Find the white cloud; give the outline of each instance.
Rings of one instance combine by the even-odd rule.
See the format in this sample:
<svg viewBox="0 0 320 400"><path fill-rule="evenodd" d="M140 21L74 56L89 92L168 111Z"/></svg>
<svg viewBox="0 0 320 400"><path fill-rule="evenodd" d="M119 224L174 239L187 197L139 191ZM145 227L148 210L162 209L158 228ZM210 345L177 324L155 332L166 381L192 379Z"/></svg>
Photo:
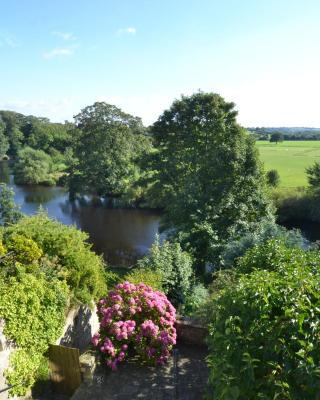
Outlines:
<svg viewBox="0 0 320 400"><path fill-rule="evenodd" d="M126 34L135 35L137 31L135 27L128 27L126 28L122 28L118 29L117 34L119 35Z"/></svg>
<svg viewBox="0 0 320 400"><path fill-rule="evenodd" d="M43 57L46 59L50 59L58 57L66 57L70 56L74 54L74 48L64 47L66 48L55 48L43 54Z"/></svg>
<svg viewBox="0 0 320 400"><path fill-rule="evenodd" d="M77 39L75 35L73 33L69 32L54 31L50 33L52 34L52 35L60 38L66 41L75 40Z"/></svg>

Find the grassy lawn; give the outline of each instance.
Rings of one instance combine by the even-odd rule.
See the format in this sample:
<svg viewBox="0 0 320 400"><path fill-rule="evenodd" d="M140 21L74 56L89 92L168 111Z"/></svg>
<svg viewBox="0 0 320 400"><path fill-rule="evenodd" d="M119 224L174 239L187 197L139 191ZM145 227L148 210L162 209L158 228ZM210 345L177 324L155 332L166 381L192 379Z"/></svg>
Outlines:
<svg viewBox="0 0 320 400"><path fill-rule="evenodd" d="M265 170L276 169L280 175L280 187L285 188L291 188L304 186L308 185L305 169L316 161L320 161L320 141L287 141L277 144L266 141L256 141L260 155L260 156L265 165Z"/></svg>

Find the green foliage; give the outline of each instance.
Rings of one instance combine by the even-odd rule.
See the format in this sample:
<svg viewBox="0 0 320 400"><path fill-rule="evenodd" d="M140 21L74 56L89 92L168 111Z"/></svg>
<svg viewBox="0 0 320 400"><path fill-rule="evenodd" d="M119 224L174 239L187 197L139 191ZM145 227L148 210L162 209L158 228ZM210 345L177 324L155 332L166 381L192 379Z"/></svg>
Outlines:
<svg viewBox="0 0 320 400"><path fill-rule="evenodd" d="M51 123L47 121L40 121L36 120L38 121L33 122L31 126L30 133L27 139L27 145L33 148L38 150L42 150L48 153L53 150L63 153L67 147L71 145L71 136L70 132L71 128L70 124Z"/></svg>
<svg viewBox="0 0 320 400"><path fill-rule="evenodd" d="M290 190L278 192L278 191L273 194L274 200L277 210L277 218L280 223L292 220L305 221L310 221L319 222L320 218L319 197L317 193L303 188L298 188Z"/></svg>
<svg viewBox="0 0 320 400"><path fill-rule="evenodd" d="M5 134L5 126L0 117L0 159L1 159L6 155L9 148L9 143L8 139Z"/></svg>
<svg viewBox="0 0 320 400"><path fill-rule="evenodd" d="M101 257L97 256L91 249L91 245L87 244L88 235L74 227L66 226L56 221L49 219L45 213L41 212L34 216L22 218L18 223L7 228L4 234L4 241L10 242L12 236L19 235L36 242L46 256L55 261L54 265L60 277L64 277L71 290L74 301L85 303L90 303L92 299L97 299L103 295L106 290L106 275L104 263Z"/></svg>
<svg viewBox="0 0 320 400"><path fill-rule="evenodd" d="M283 134L279 132L278 132L271 134L270 141L271 142L276 142L274 143L282 142L284 139Z"/></svg>
<svg viewBox="0 0 320 400"><path fill-rule="evenodd" d="M267 181L268 185L272 186L273 187L278 187L280 182L280 176L277 170L276 169L272 169L268 171L266 175L267 177Z"/></svg>
<svg viewBox="0 0 320 400"><path fill-rule="evenodd" d="M10 366L5 375L8 384L15 386L11 389L11 395L22 395L46 372L46 353L50 343L55 343L61 332L64 324L66 311L70 304L70 300L90 304L106 292L106 280L111 277L104 271L104 265L102 259L94 254L86 242L87 235L73 227L68 227L50 219L42 212L34 216L22 218L18 223L3 228L1 232L0 253L1 257L0 262L0 318L5 321L4 335L18 346L10 360Z"/></svg>
<svg viewBox="0 0 320 400"><path fill-rule="evenodd" d="M162 286L164 293L166 293L171 302L175 305L183 304L184 303L191 286L193 273L192 266L192 259L190 255L182 250L179 243L171 243L166 241L161 245L158 240L152 246L148 255L138 261L138 268L154 270L157 274L160 274L162 281Z"/></svg>
<svg viewBox="0 0 320 400"><path fill-rule="evenodd" d="M140 268L136 268L131 271L124 277L124 281L127 281L131 283L136 284L143 283L149 286L153 289L159 291L163 291L163 285L162 281L163 281L162 275L159 271L149 268L144 268L138 267Z"/></svg>
<svg viewBox="0 0 320 400"><path fill-rule="evenodd" d="M271 271L281 271L287 268L287 265L290 264L290 268L304 268L309 269L316 273L318 272L318 266L320 266L320 252L312 250L306 251L300 248L290 248L281 240L270 240L262 244L254 246L253 248L247 251L243 257L238 260L237 265L237 271L242 274L245 273L250 273L257 269L261 269Z"/></svg>
<svg viewBox="0 0 320 400"><path fill-rule="evenodd" d="M18 272L18 276L11 276L0 281L0 317L5 320L5 328L4 332L7 338L14 341L20 350L15 351L10 361L10 367L6 374L7 382L12 385L18 384L18 386L11 389L11 394L21 395L25 394L26 389L33 385L42 362L43 356L47 350L50 343L54 343L61 333L65 318L65 312L67 305L68 293L68 289L65 283L57 280L53 280L49 281L43 273L31 274Z"/></svg>
<svg viewBox="0 0 320 400"><path fill-rule="evenodd" d="M201 283L197 281L190 289L185 302L183 309L183 314L186 315L195 317L199 316L201 318L202 312L207 312L204 308L208 300L209 293L206 287Z"/></svg>
<svg viewBox="0 0 320 400"><path fill-rule="evenodd" d="M6 242L6 246L8 251L14 252L16 260L21 263L26 264L30 264L38 261L42 257L43 253L41 249L38 246L36 242L21 235L13 234L8 238Z"/></svg>
<svg viewBox="0 0 320 400"><path fill-rule="evenodd" d="M211 319L209 341L210 354L207 361L210 368L211 398L218 400L291 399L289 400L314 399L319 395L320 379L320 294L318 289L320 282L320 257L318 252L289 249L278 241L272 241L249 251L239 263L238 278L229 282L211 301Z"/></svg>
<svg viewBox="0 0 320 400"><path fill-rule="evenodd" d="M18 152L18 160L15 164L14 168L14 172L15 182L18 184L52 184L52 178L51 174L52 170L52 161L50 156L41 150L36 150L29 147L25 147L25 148Z"/></svg>
<svg viewBox="0 0 320 400"><path fill-rule="evenodd" d="M319 162L315 162L312 166L306 169L308 180L309 184L314 192L319 194L320 192L320 164Z"/></svg>
<svg viewBox="0 0 320 400"><path fill-rule="evenodd" d="M13 190L3 183L0 183L0 219L1 225L7 225L16 223L22 216L22 213L20 212L19 207L15 204L14 199L14 194Z"/></svg>
<svg viewBox="0 0 320 400"><path fill-rule="evenodd" d="M141 120L123 112L115 106L104 103L95 103L94 105L86 107L75 118L76 128L73 136L74 140L73 145L74 158L70 168L69 187L71 193L89 193L101 196L119 196L127 191L140 174L134 161L150 147L148 138L144 133L144 129Z"/></svg>
<svg viewBox="0 0 320 400"><path fill-rule="evenodd" d="M27 349L18 349L10 355L10 367L6 370L4 375L8 383L14 387L8 391L11 396L24 396L29 388L31 388L37 380L40 368L42 363L43 357L40 353L36 352L31 352Z"/></svg>
<svg viewBox="0 0 320 400"><path fill-rule="evenodd" d="M198 262L203 265L208 261L215 263L224 243L237 232L242 230L251 223L271 215L271 207L265 191L265 184L253 138L237 124L234 104L226 102L222 97L216 94L199 92L189 97L184 96L162 114L152 128L156 151L150 154L149 163L151 186L154 196L161 198L165 211L165 227L173 230L184 248L192 252Z"/></svg>
<svg viewBox="0 0 320 400"><path fill-rule="evenodd" d="M225 246L222 253L222 266L229 268L233 266L236 259L244 255L247 250L270 239L280 239L289 247L307 248L309 246L309 242L303 237L299 230L288 230L272 221L268 220L262 220L261 222L252 226L248 231L243 233L240 238L233 240L231 239Z"/></svg>

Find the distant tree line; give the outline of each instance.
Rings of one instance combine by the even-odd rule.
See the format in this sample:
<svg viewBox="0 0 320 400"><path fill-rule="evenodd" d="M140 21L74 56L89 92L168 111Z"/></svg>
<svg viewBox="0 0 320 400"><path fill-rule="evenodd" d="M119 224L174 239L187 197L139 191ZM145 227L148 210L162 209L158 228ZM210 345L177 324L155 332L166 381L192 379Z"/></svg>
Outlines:
<svg viewBox="0 0 320 400"><path fill-rule="evenodd" d="M72 130L73 124L66 122L64 124L51 122L46 118L40 118L32 116L27 116L11 111L0 111L0 159L8 158L15 160L14 173L16 182L28 184L56 184L67 168L68 158L73 140L72 135Z"/></svg>
<svg viewBox="0 0 320 400"><path fill-rule="evenodd" d="M289 128L285 127L277 128L266 128L262 127L260 128L248 128L248 131L253 134L256 140L263 140L272 141L271 139L276 135L281 136L282 140L286 141L289 140L293 141L306 140L320 140L320 128ZM277 141L273 140L275 142Z"/></svg>

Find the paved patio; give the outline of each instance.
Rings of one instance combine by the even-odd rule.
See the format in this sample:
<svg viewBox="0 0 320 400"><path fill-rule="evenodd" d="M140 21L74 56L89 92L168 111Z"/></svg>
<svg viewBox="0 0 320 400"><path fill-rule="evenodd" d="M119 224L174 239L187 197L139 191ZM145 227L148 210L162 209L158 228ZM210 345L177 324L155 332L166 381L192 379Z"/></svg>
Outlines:
<svg viewBox="0 0 320 400"><path fill-rule="evenodd" d="M72 397L72 400L128 400L141 399L164 400L175 400L179 399L188 400L201 400L206 390L206 385L208 374L207 368L205 363L206 349L192 346L180 345L177 350L176 354L164 367L152 367L140 364L136 359L132 359L120 366L117 372L113 372L103 367L97 368L93 381L88 383L84 382Z"/></svg>

